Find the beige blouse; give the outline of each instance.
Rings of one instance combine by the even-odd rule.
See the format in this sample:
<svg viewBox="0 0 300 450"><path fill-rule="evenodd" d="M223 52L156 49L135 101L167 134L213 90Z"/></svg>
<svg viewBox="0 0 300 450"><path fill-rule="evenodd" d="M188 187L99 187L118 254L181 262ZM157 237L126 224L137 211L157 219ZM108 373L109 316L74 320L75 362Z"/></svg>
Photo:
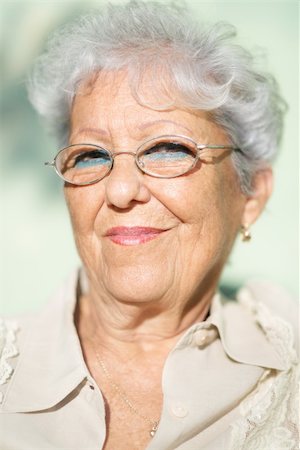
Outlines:
<svg viewBox="0 0 300 450"><path fill-rule="evenodd" d="M298 392L297 381L297 361L292 326L280 317L287 312L293 317L294 304L283 292L267 284L262 283L241 288L235 300L228 300L218 293L213 299L211 313L206 321L193 325L179 341L166 360L162 378L163 406L158 430L146 450L277 450L298 448L297 427ZM40 313L11 319L2 319L0 323L0 346L2 350L0 364L1 418L0 450L99 450L103 448L106 434L106 423L104 403L101 392L91 375L85 363L73 319L79 277L77 270L59 291L55 297Z"/></svg>

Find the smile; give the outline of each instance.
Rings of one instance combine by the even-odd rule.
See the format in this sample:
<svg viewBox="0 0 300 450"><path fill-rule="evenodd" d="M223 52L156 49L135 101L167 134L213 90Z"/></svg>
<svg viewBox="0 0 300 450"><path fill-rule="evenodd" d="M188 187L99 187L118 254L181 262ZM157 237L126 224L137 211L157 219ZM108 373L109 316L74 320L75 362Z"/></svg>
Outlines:
<svg viewBox="0 0 300 450"><path fill-rule="evenodd" d="M158 237L167 230L149 227L143 227L136 226L132 227L115 227L108 230L105 235L107 237L113 242L120 245L130 246L142 244L154 239Z"/></svg>

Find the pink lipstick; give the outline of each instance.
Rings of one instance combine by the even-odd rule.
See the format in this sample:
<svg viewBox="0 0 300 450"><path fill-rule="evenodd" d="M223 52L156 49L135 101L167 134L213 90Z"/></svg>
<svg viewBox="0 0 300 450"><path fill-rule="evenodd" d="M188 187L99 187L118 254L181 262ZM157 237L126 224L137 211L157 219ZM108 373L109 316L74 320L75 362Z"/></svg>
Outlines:
<svg viewBox="0 0 300 450"><path fill-rule="evenodd" d="M150 227L142 227L138 226L128 227L120 226L122 227L114 227L110 229L106 232L105 236L115 243L121 245L126 245L128 246L141 244L149 241L154 239L167 230Z"/></svg>

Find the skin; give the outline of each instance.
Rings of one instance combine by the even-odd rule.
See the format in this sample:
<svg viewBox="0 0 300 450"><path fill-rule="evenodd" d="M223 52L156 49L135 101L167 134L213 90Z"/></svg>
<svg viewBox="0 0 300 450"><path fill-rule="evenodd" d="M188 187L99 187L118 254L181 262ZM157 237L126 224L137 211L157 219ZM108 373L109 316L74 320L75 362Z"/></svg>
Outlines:
<svg viewBox="0 0 300 450"><path fill-rule="evenodd" d="M140 399L135 397L137 387L142 400L140 408L151 418L159 417L162 403L161 380L163 365L168 353L185 330L192 324L205 318L221 272L232 247L241 224L252 224L260 214L272 190L272 174L270 168L260 172L255 179L253 196L249 197L242 194L230 157L226 154L216 164L200 164L188 175L172 179L159 179L148 176L139 171L131 155L119 155L110 174L94 185L78 187L65 184L65 195L70 215L77 247L89 280L89 291L79 299L75 320L86 363L106 398L108 414L108 435L105 448L127 448L123 437L127 436L129 448L143 448L147 442L145 435L145 421L137 416L129 431L121 426L130 411L122 403L97 363L94 350L95 346L107 365L113 379L134 401L138 409ZM82 85L73 103L71 119L70 144L84 142L95 143L116 152L135 151L140 144L153 137L166 134L184 134L198 143L231 145L224 131L212 122L206 113L177 108L160 111L139 104L132 95L125 72L114 73L106 72ZM167 231L155 239L139 245L125 246L114 243L105 236L107 229L117 226L141 226L163 228ZM155 101L145 80L142 93L150 103Z"/></svg>

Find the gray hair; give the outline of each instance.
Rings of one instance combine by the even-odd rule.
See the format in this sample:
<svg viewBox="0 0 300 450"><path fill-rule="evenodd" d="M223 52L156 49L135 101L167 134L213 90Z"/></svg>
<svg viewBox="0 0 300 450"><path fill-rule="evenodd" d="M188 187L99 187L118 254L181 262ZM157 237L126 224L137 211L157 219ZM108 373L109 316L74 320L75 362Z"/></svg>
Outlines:
<svg viewBox="0 0 300 450"><path fill-rule="evenodd" d="M251 181L256 172L271 164L276 155L281 135L285 104L279 95L277 85L273 77L255 69L255 61L250 53L232 41L236 33L234 27L223 22L204 26L195 21L185 9L174 4L160 4L155 2L131 1L126 4L117 5L109 4L102 10L85 15L59 29L49 41L45 53L38 58L28 84L30 101L53 129L62 145L67 143L71 106L79 83L90 74L103 70L127 69L133 94L143 103L138 93L138 88L146 72L153 82L153 89L170 104L183 106L190 109L210 111L214 121L226 131L233 145L239 147L241 152L232 152L233 163L240 178L242 191L247 194L251 193ZM171 82L162 84L163 74L167 75ZM166 105L151 105L162 110Z"/></svg>

